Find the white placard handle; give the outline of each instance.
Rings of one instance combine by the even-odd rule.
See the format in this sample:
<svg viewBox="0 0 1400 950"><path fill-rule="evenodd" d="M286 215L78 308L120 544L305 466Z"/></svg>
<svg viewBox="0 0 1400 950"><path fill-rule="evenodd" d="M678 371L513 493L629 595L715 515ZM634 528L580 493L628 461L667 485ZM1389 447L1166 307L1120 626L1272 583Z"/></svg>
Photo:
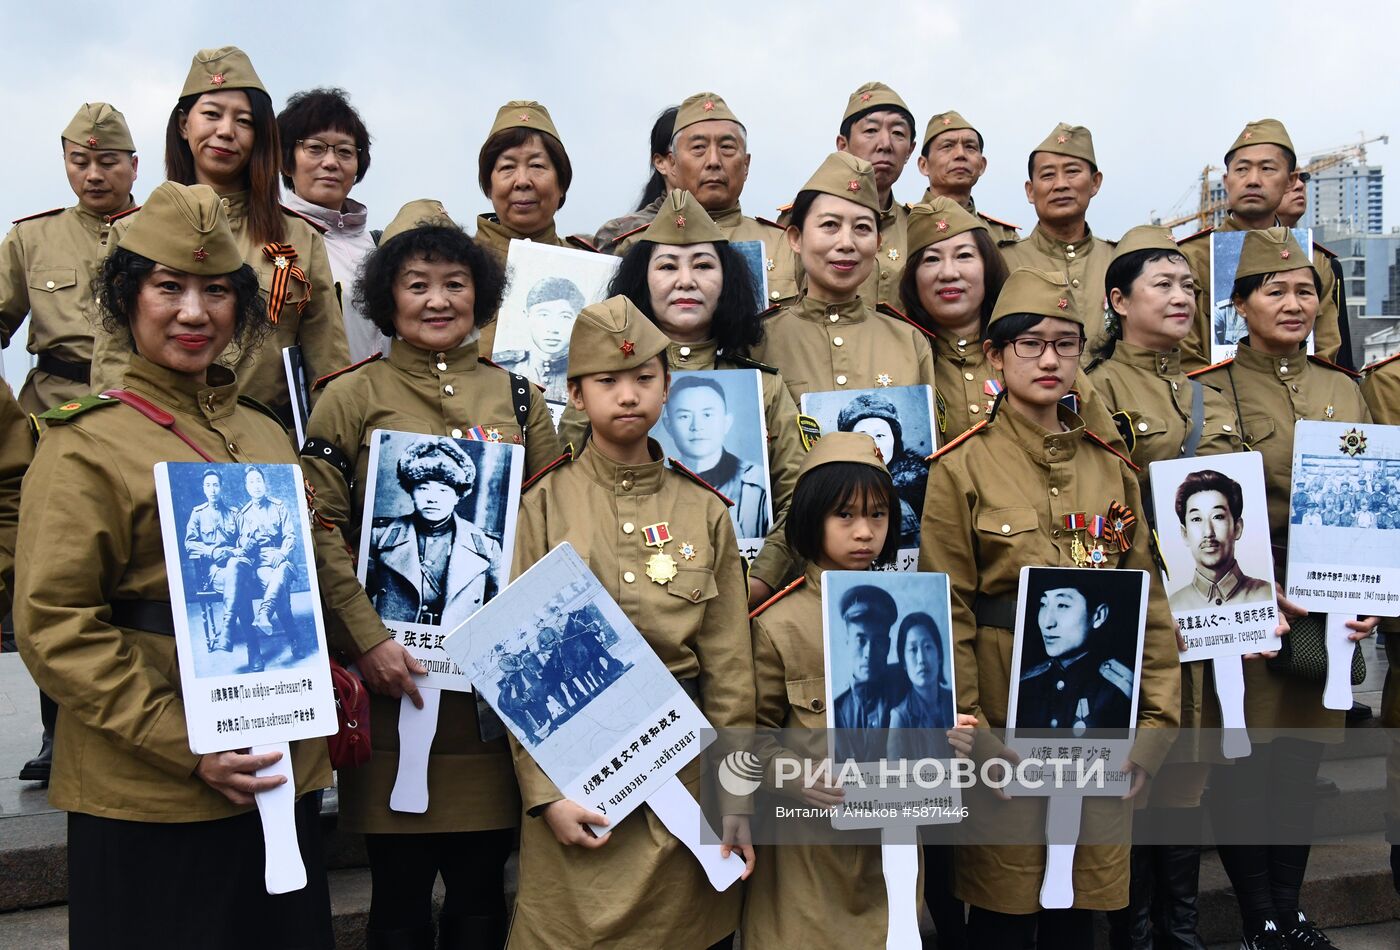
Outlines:
<svg viewBox="0 0 1400 950"><path fill-rule="evenodd" d="M1047 909L1066 909L1072 907L1074 902L1073 879L1073 859L1081 825L1083 798L1074 796L1049 797L1047 804L1046 829L1047 845L1045 871L1039 898L1040 907Z"/></svg>
<svg viewBox="0 0 1400 950"><path fill-rule="evenodd" d="M389 803L392 811L420 814L426 812L428 805L428 762L431 747L438 725L441 689L420 686L419 695L423 703L422 710L416 707L407 693L402 696L398 722L399 750L398 768Z"/></svg>
<svg viewBox="0 0 1400 950"><path fill-rule="evenodd" d="M745 869L745 860L734 850L727 858L720 857L720 844L702 840L702 826L707 823L700 806L678 776L673 776L647 798L646 803L670 832L688 848L700 863L715 891L724 891L740 878Z"/></svg>
<svg viewBox="0 0 1400 950"><path fill-rule="evenodd" d="M918 950L922 945L919 929L918 863L920 850L917 827L895 827L882 829L881 836L882 869L886 888L888 925L885 950Z"/></svg>
<svg viewBox="0 0 1400 950"><path fill-rule="evenodd" d="M249 751L255 756L279 751L282 757L275 763L257 771L255 775L260 778L282 775L287 780L276 788L255 793L254 797L261 821L265 848L265 884L268 894L281 894L300 890L307 885L307 875L300 852L295 817L296 794L289 742L281 742L253 747Z"/></svg>
<svg viewBox="0 0 1400 950"><path fill-rule="evenodd" d="M1227 758L1234 759L1250 756L1252 748L1246 725L1244 710L1244 696L1243 657L1239 655L1217 657L1212 660L1212 672L1222 720L1222 753Z"/></svg>
<svg viewBox="0 0 1400 950"><path fill-rule="evenodd" d="M1345 625L1353 616L1334 612L1327 614L1326 627L1327 670L1323 698L1324 707L1333 710L1349 710L1353 704L1351 669L1355 643L1347 638L1350 631Z"/></svg>

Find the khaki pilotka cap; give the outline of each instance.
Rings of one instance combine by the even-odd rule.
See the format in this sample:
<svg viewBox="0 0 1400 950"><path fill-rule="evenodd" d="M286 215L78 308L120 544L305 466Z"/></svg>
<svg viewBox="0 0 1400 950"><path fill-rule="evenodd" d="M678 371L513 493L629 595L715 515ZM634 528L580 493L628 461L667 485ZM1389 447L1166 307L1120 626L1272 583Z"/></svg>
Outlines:
<svg viewBox="0 0 1400 950"><path fill-rule="evenodd" d="M537 101L527 100L511 100L499 109L487 137L488 142L499 133L513 128L524 128L549 135L562 145L562 139L546 107Z"/></svg>
<svg viewBox="0 0 1400 950"><path fill-rule="evenodd" d="M1085 127L1059 123L1040 145L1033 149L1031 154L1038 152L1044 152L1082 159L1097 168L1098 164L1096 160L1090 131Z"/></svg>
<svg viewBox="0 0 1400 950"><path fill-rule="evenodd" d="M728 242L727 238L698 201L690 192L680 189L674 189L669 192L656 216L640 237L641 241L674 246L682 246L694 244Z"/></svg>
<svg viewBox="0 0 1400 950"><path fill-rule="evenodd" d="M989 326L1004 317L1019 314L1059 318L1085 327L1085 320L1076 308L1067 277L1062 273L1053 273L1025 267L1013 270L1004 285L988 322Z"/></svg>
<svg viewBox="0 0 1400 950"><path fill-rule="evenodd" d="M1297 241L1290 228L1280 226L1261 230L1252 230L1245 233L1235 276L1236 280L1252 276L1272 274L1304 268L1313 268L1313 264Z"/></svg>
<svg viewBox="0 0 1400 950"><path fill-rule="evenodd" d="M944 132L964 130L970 130L976 133L981 140L981 133L956 111L951 110L933 116L927 124L921 148L921 154L926 153L930 144L936 136Z"/></svg>
<svg viewBox="0 0 1400 950"><path fill-rule="evenodd" d="M229 89L255 89L267 93L266 89L255 71L248 55L236 46L227 46L214 49L201 49L194 56L190 70L180 95L181 99L193 95Z"/></svg>
<svg viewBox="0 0 1400 950"><path fill-rule="evenodd" d="M128 125L122 113L106 102L85 103L77 112L61 135L64 140L93 149L132 152L136 150Z"/></svg>
<svg viewBox="0 0 1400 950"><path fill-rule="evenodd" d="M235 272L244 266L244 258L234 238L220 199L213 189L203 184L185 185L167 181L157 186L133 218L130 227L119 239L118 247L147 258L172 269L201 276L217 276Z"/></svg>
<svg viewBox="0 0 1400 950"><path fill-rule="evenodd" d="M405 232L424 226L460 227L449 216L441 202L433 199L418 199L409 202L402 207L381 233L379 241L380 246L387 244L391 239Z"/></svg>
<svg viewBox="0 0 1400 950"><path fill-rule="evenodd" d="M828 156L800 191L815 191L846 199L869 209L875 213L878 219L881 212L879 197L872 164L845 151L836 151Z"/></svg>
<svg viewBox="0 0 1400 950"><path fill-rule="evenodd" d="M688 126L702 121L719 120L732 121L744 128L743 123L736 117L721 97L712 92L701 92L686 98L679 107L673 128L673 136Z"/></svg>
<svg viewBox="0 0 1400 950"><path fill-rule="evenodd" d="M820 466L836 462L846 462L870 465L883 471L888 471L878 448L871 437L867 433L834 431L820 437L806 455L797 475L798 483L806 475Z"/></svg>
<svg viewBox="0 0 1400 950"><path fill-rule="evenodd" d="M1278 119L1265 118L1249 122L1241 132L1226 153L1226 157L1242 147L1265 144L1272 144L1283 148L1296 160L1297 154L1287 130Z"/></svg>
<svg viewBox="0 0 1400 950"><path fill-rule="evenodd" d="M879 82L870 82L862 85L851 94L841 121L842 126L848 121L867 113L879 110L893 110L903 113L910 125L910 135L914 132L914 120L912 112L900 96L886 84Z"/></svg>
<svg viewBox="0 0 1400 950"><path fill-rule="evenodd" d="M619 295L583 308L578 314L571 333L567 372L569 380L596 373L615 372L634 369L667 350L670 340L625 296Z"/></svg>
<svg viewBox="0 0 1400 950"><path fill-rule="evenodd" d="M937 196L927 203L917 203L910 206L906 228L906 240L909 256L913 255L928 246L976 229L990 233L984 221L969 212L957 202L943 196Z"/></svg>
<svg viewBox="0 0 1400 950"><path fill-rule="evenodd" d="M1181 252L1169 228L1156 225L1139 225L1127 231L1118 242L1114 250L1112 261L1116 261L1128 254L1146 250L1159 250L1180 254Z"/></svg>

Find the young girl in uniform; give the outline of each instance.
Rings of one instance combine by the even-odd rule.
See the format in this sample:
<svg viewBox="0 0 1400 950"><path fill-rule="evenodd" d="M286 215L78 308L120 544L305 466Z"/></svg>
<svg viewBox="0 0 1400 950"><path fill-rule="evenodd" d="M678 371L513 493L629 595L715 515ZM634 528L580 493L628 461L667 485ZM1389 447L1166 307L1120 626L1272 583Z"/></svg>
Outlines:
<svg viewBox="0 0 1400 950"><path fill-rule="evenodd" d="M920 569L947 572L950 578L958 710L975 715L983 730L978 737L978 759L1002 756L1002 744L993 732L1006 726L1019 577L1022 566L1088 567L1087 549L1094 548L1104 566L1148 571L1151 581L1134 746L1124 767L1132 774L1131 799L1166 755L1178 719L1180 679L1174 625L1149 548L1148 531L1131 525L1142 509L1134 467L1060 401L1076 381L1085 328L1064 275L1019 268L1007 278L982 344L1006 388L984 421L934 455L923 517ZM1045 802L1037 799L1002 800L978 784L963 793L969 810L956 856L956 894L970 905L969 944L984 948L1065 947L1092 946L1092 910L1115 910L1126 905L1131 805L1116 798L1086 799L1082 826L1103 843L1079 845L1074 854L1073 909L1040 912L1038 896L1045 868ZM1100 514L1124 524L1120 535L1099 538L1078 527Z"/></svg>
<svg viewBox="0 0 1400 950"><path fill-rule="evenodd" d="M569 388L572 405L587 415L590 428L586 441L526 488L519 515L515 557L517 576L563 541L571 544L716 729L752 728L754 715L752 651L745 621L746 583L734 530L724 501L697 477L664 458L649 432L658 419L669 387L668 338L625 297L614 297L580 311L570 341ZM585 826L610 824L606 818L564 798L524 749L512 742L523 805L519 891L509 945L514 950L586 945L620 948L702 950L729 936L738 927L740 887L716 893L693 854L645 807L598 838ZM725 848L741 852L753 870L746 801L718 790ZM697 759L679 773L693 794L700 795L701 763ZM660 551L648 544L648 534L668 536Z"/></svg>
<svg viewBox="0 0 1400 950"><path fill-rule="evenodd" d="M801 470L786 531L792 548L808 563L804 574L752 613L758 727L762 729L812 729L820 747L807 753L818 759L825 755L826 696L821 577L826 570L865 570L892 562L898 549L898 495L873 439L865 433L835 432L823 436L808 455ZM785 843L763 849L745 900L741 945L746 947L849 946L883 945L888 922L880 846L871 844ZM842 791L822 785L800 789L774 793L796 796L803 805L823 809L840 803ZM949 740L964 751L971 749L971 731L948 731ZM959 725L973 726L974 717L960 717Z"/></svg>

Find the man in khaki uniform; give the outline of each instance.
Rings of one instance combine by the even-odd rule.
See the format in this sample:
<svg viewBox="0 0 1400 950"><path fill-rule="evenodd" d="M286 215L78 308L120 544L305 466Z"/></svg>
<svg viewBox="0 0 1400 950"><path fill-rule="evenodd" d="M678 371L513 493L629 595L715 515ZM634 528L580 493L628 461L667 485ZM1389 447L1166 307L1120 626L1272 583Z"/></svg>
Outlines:
<svg viewBox="0 0 1400 950"><path fill-rule="evenodd" d="M1025 188L1027 199L1036 209L1038 222L1025 241L1001 248L1008 268L1027 267L1066 274L1077 309L1084 318L1089 345L1085 352L1091 352L1105 336L1103 316L1106 271L1114 253L1114 243L1094 236L1085 217L1090 203L1101 187L1102 179L1095 156L1091 134L1087 128L1060 123L1030 155Z"/></svg>
<svg viewBox="0 0 1400 950"><path fill-rule="evenodd" d="M796 264L781 227L773 222L744 216L739 203L752 159L747 147L747 131L722 98L711 92L701 92L684 99L677 114L668 162L673 185L694 195L730 242L761 241L764 245L768 288L767 303L774 304L796 298L798 291ZM621 256L642 237L644 226L622 234L601 251Z"/></svg>
<svg viewBox="0 0 1400 950"><path fill-rule="evenodd" d="M124 116L107 102L84 103L62 134L65 170L79 203L66 209L56 209L17 220L0 247L0 344L6 345L27 315L31 317L27 349L37 356L37 366L29 372L18 398L22 409L33 414L88 393L93 349L93 321L97 309L89 288L102 262L115 244L112 222L134 210L131 194L138 163L132 138Z"/></svg>
<svg viewBox="0 0 1400 950"><path fill-rule="evenodd" d="M1197 309L1194 329L1181 344L1183 368L1189 372L1210 364L1211 316L1214 310L1210 266L1211 234L1217 231L1261 230L1281 224L1280 208L1298 178L1296 152L1285 126L1278 120L1265 118L1248 123L1225 154L1223 182L1229 214L1218 228L1208 228L1178 242L1196 280ZM1314 242L1312 259L1322 282L1322 300L1314 331L1315 353L1350 370L1353 366L1347 325L1338 316L1346 312L1344 287L1338 279L1335 255Z"/></svg>
<svg viewBox="0 0 1400 950"><path fill-rule="evenodd" d="M1019 227L989 216L977 210L971 192L986 170L987 162L984 152L984 139L980 132L955 110L934 115L927 125L918 164L919 172L928 178L929 184L920 202L927 203L939 196L949 198L984 221L991 237L1000 246L1017 242Z"/></svg>

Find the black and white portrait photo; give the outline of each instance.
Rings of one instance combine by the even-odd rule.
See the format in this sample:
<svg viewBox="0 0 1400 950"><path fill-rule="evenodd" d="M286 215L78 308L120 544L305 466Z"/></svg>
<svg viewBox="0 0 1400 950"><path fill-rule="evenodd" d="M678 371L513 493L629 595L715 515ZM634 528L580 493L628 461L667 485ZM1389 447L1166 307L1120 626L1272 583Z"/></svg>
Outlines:
<svg viewBox="0 0 1400 950"><path fill-rule="evenodd" d="M666 454L700 476L733 503L730 513L741 547L758 547L772 525L772 505L769 487L766 426L763 411L761 380L757 369L675 372L663 412L653 432Z"/></svg>
<svg viewBox="0 0 1400 950"><path fill-rule="evenodd" d="M1013 653L1013 700L1007 722L1018 736L1080 738L1091 732L1100 737L1126 732L1134 722L1142 636L1145 625L1147 574L1140 571L1027 567L1023 572L1022 594L1018 612L1018 637Z"/></svg>
<svg viewBox="0 0 1400 950"><path fill-rule="evenodd" d="M1243 316L1234 306L1232 297L1245 231L1223 231L1218 229L1210 234L1210 280L1211 322L1210 361L1213 364L1233 357L1239 340L1248 333ZM1312 252L1312 229L1295 227L1291 230L1299 244L1311 258ZM1310 335L1307 342L1308 353L1313 351L1313 339Z"/></svg>
<svg viewBox="0 0 1400 950"><path fill-rule="evenodd" d="M451 677L461 673L443 666L448 662L440 644L444 636L498 593L507 581L524 452L518 445L378 430L372 434L371 479L367 485L365 528L361 534L361 580L380 617L404 646L423 660L430 670L428 686L453 689Z"/></svg>

